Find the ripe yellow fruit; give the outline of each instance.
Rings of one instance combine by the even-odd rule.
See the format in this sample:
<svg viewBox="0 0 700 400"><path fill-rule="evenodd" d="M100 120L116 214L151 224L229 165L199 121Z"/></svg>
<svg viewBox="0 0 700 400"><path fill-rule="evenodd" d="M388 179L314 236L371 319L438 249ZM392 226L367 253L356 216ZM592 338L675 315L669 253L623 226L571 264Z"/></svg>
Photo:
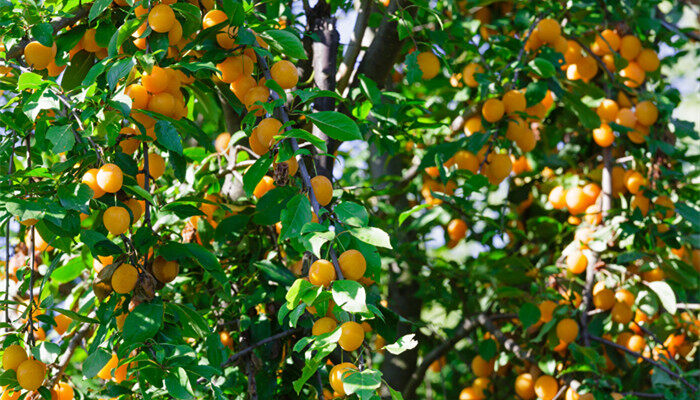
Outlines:
<svg viewBox="0 0 700 400"><path fill-rule="evenodd" d="M337 326L337 322L333 318L329 317L322 317L313 324L312 331L312 335L316 336L324 334L335 330Z"/></svg>
<svg viewBox="0 0 700 400"><path fill-rule="evenodd" d="M635 88L642 84L645 78L645 73L643 69L634 61L630 61L628 65L620 71L620 76L624 78L624 85L631 88Z"/></svg>
<svg viewBox="0 0 700 400"><path fill-rule="evenodd" d="M244 56L232 56L226 58L220 63L216 65L216 67L220 75L220 79L224 82L230 84L245 76L250 76L250 72L252 72L252 64L247 68Z"/></svg>
<svg viewBox="0 0 700 400"><path fill-rule="evenodd" d="M175 20L172 27L168 32L168 41L171 46L175 46L181 41L183 33L183 29L181 24L179 21Z"/></svg>
<svg viewBox="0 0 700 400"><path fill-rule="evenodd" d="M160 93L164 91L168 88L170 78L166 70L158 66L153 66L150 73L144 73L141 78L142 84L145 89L152 94Z"/></svg>
<svg viewBox="0 0 700 400"><path fill-rule="evenodd" d="M618 289L615 293L615 297L616 301L625 303L626 304L631 307L633 306L635 301L635 297L633 293L632 294L629 290L622 288Z"/></svg>
<svg viewBox="0 0 700 400"><path fill-rule="evenodd" d="M482 398L486 398L486 393L492 391L493 387L489 378L482 377L478 377L473 381L472 385L478 396L479 394Z"/></svg>
<svg viewBox="0 0 700 400"><path fill-rule="evenodd" d="M298 72L296 68L292 62L285 60L281 60L272 65L270 71L272 79L277 83L284 89L290 89L297 85L299 77L298 76Z"/></svg>
<svg viewBox="0 0 700 400"><path fill-rule="evenodd" d="M585 81L592 79L597 74L598 70L598 66L597 62L593 57L589 56L583 56L576 64L576 69L581 78Z"/></svg>
<svg viewBox="0 0 700 400"><path fill-rule="evenodd" d="M118 206L113 206L106 209L103 215L103 223L106 229L113 235L117 236L127 232L131 222L129 212L125 208Z"/></svg>
<svg viewBox="0 0 700 400"><path fill-rule="evenodd" d="M238 31L238 27L227 25L216 35L216 40L219 45L220 46L225 49L232 49L234 46Z"/></svg>
<svg viewBox="0 0 700 400"><path fill-rule="evenodd" d="M8 346L4 351L2 358L2 366L4 370L16 370L20 364L28 359L27 354L25 350L22 346L16 344Z"/></svg>
<svg viewBox="0 0 700 400"><path fill-rule="evenodd" d="M597 291L594 288L593 301L596 308L602 310L609 310L614 306L615 302L615 296L613 290L604 287Z"/></svg>
<svg viewBox="0 0 700 400"><path fill-rule="evenodd" d="M207 12L204 17L202 23L202 28L207 29L209 28L227 21L228 17L223 10L212 10Z"/></svg>
<svg viewBox="0 0 700 400"><path fill-rule="evenodd" d="M641 193L636 194L638 195L633 196L630 202L630 208L633 213L635 209L639 209L642 215L645 216L647 215L650 207L650 200L645 196Z"/></svg>
<svg viewBox="0 0 700 400"><path fill-rule="evenodd" d="M345 392L343 384L343 379L352 373L352 371L358 369L355 365L351 363L346 362L339 364L335 365L331 370L329 374L329 381L330 385L337 394L341 396L345 396Z"/></svg>
<svg viewBox="0 0 700 400"><path fill-rule="evenodd" d="M354 249L350 249L343 252L338 258L338 263L344 278L350 280L354 280L356 281L363 277L366 270L366 260L360 251Z"/></svg>
<svg viewBox="0 0 700 400"><path fill-rule="evenodd" d="M623 302L618 301L612 308L611 313L612 321L626 325L631 321L633 317L633 313L630 306Z"/></svg>
<svg viewBox="0 0 700 400"><path fill-rule="evenodd" d="M275 188L274 181L273 177L268 176L264 176L254 189L253 194L258 200L266 194L266 193Z"/></svg>
<svg viewBox="0 0 700 400"><path fill-rule="evenodd" d="M72 321L73 320L69 317L59 313L54 317L54 321L56 324L55 328L56 332L60 335L62 335L66 332Z"/></svg>
<svg viewBox="0 0 700 400"><path fill-rule="evenodd" d="M482 107L482 115L487 122L493 123L499 120L503 117L505 110L503 103L500 100L491 98L487 100Z"/></svg>
<svg viewBox="0 0 700 400"><path fill-rule="evenodd" d="M652 72L658 69L660 64L657 53L653 50L649 49L642 49L639 54L635 60L638 65L646 72Z"/></svg>
<svg viewBox="0 0 700 400"><path fill-rule="evenodd" d="M258 125L255 130L258 140L261 144L269 148L271 146L276 143L274 136L282 135L282 123L275 118L264 118Z"/></svg>
<svg viewBox="0 0 700 400"><path fill-rule="evenodd" d="M619 110L619 107L616 101L611 99L603 99L598 107L597 106L596 112L601 119L605 121L613 121L616 117Z"/></svg>
<svg viewBox="0 0 700 400"><path fill-rule="evenodd" d="M299 165L297 159L293 156L288 159L288 160L280 162L287 165L288 170L288 175L290 176L294 176L298 170ZM280 164L279 157L279 152L278 154L276 164Z"/></svg>
<svg viewBox="0 0 700 400"><path fill-rule="evenodd" d="M447 233L449 238L454 241L458 241L465 237L466 235L467 226L466 222L461 219L452 219L447 226Z"/></svg>
<svg viewBox="0 0 700 400"><path fill-rule="evenodd" d="M551 190L548 196L548 201L554 209L562 209L566 207L566 190L561 186L557 186Z"/></svg>
<svg viewBox="0 0 700 400"><path fill-rule="evenodd" d="M479 355L476 355L471 362L471 369L474 374L478 377L487 377L493 373L494 365L494 360L487 361Z"/></svg>
<svg viewBox="0 0 700 400"><path fill-rule="evenodd" d="M230 88L231 90L242 103L248 90L258 85L256 81L252 76L242 76L237 80L230 84Z"/></svg>
<svg viewBox="0 0 700 400"><path fill-rule="evenodd" d="M98 372L97 376L104 380L110 380L112 377L112 370L117 367L118 363L118 359L116 355L113 352L112 356L105 366Z"/></svg>
<svg viewBox="0 0 700 400"><path fill-rule="evenodd" d="M55 384L51 391L51 400L73 400L74 396L74 391L72 387L68 383L64 382L60 382Z"/></svg>
<svg viewBox="0 0 700 400"><path fill-rule="evenodd" d="M147 19L150 26L153 31L161 33L167 32L171 30L176 22L175 13L169 5L163 4L158 4L151 8Z"/></svg>
<svg viewBox="0 0 700 400"><path fill-rule="evenodd" d="M343 350L350 352L355 350L359 348L362 344L364 340L364 330L360 324L356 322L352 321L344 322L340 327L341 331L341 335L338 341L338 343Z"/></svg>
<svg viewBox="0 0 700 400"><path fill-rule="evenodd" d="M620 36L614 31L609 29L605 29L600 35L595 37L595 44L603 52L597 55L600 55L610 53L619 49L621 40Z"/></svg>
<svg viewBox="0 0 700 400"><path fill-rule="evenodd" d="M563 53L566 64L576 65L574 64L582 58L582 48L578 43L573 40L567 40L567 48L565 53Z"/></svg>
<svg viewBox="0 0 700 400"><path fill-rule="evenodd" d="M440 62L438 58L434 53L430 52L422 52L417 55L417 63L419 67L422 72L422 78L428 80L433 78L439 74L440 70Z"/></svg>
<svg viewBox="0 0 700 400"><path fill-rule="evenodd" d="M44 380L46 372L46 365L40 361L32 359L27 359L20 364L17 368L17 381L22 388L28 391L33 391L38 389L42 384Z"/></svg>
<svg viewBox="0 0 700 400"><path fill-rule="evenodd" d="M654 201L655 206L659 206L665 208L665 212L658 212L656 216L660 219L665 219L673 217L675 214L675 204L668 196L662 195L657 197Z"/></svg>
<svg viewBox="0 0 700 400"><path fill-rule="evenodd" d="M270 92L268 87L259 85L249 89L245 95L243 102L249 112L254 112L256 116L262 116L264 113L263 105L255 104L259 102L265 104L269 98Z"/></svg>
<svg viewBox="0 0 700 400"><path fill-rule="evenodd" d="M329 204L332 200L333 196L333 189L332 184L329 179L322 175L318 175L313 177L310 182L315 196L318 202L321 206L325 206Z"/></svg>
<svg viewBox="0 0 700 400"><path fill-rule="evenodd" d="M175 110L176 102L175 97L171 93L165 92L160 92L162 93L154 94L150 99L147 108L148 110L162 115L169 116L173 116Z"/></svg>
<svg viewBox="0 0 700 400"><path fill-rule="evenodd" d="M43 45L37 41L32 41L25 46L24 51L24 56L26 61L29 66L37 70L42 70L46 68L53 59L55 54L52 48Z"/></svg>
<svg viewBox="0 0 700 400"><path fill-rule="evenodd" d="M554 377L547 375L542 375L535 381L534 388L536 395L542 400L549 400L553 399L556 395L558 391L559 387L558 383Z"/></svg>
<svg viewBox="0 0 700 400"><path fill-rule="evenodd" d="M175 261L169 261L164 258L159 256L154 260L153 267L153 274L157 280L163 283L168 283L174 280L177 276L179 272L179 264Z"/></svg>
<svg viewBox="0 0 700 400"><path fill-rule="evenodd" d="M540 303L538 307L541 313L540 320L541 322L546 323L552 320L554 311L558 304L550 300L546 300Z"/></svg>
<svg viewBox="0 0 700 400"><path fill-rule="evenodd" d="M488 158L485 170L485 175L492 184L498 184L508 176L512 170L512 163L508 154L495 154L491 153Z"/></svg>
<svg viewBox="0 0 700 400"><path fill-rule="evenodd" d="M637 121L641 124L645 126L651 126L657 121L658 117L658 110L656 106L650 101L643 101L638 103L635 107L635 113Z"/></svg>
<svg viewBox="0 0 700 400"><path fill-rule="evenodd" d="M469 118L465 123L464 127L464 131L466 136L470 136L478 132L483 132L483 126L481 120L481 118L478 114Z"/></svg>
<svg viewBox="0 0 700 400"><path fill-rule="evenodd" d="M312 264L309 269L309 282L314 285L327 287L337 278L335 270L333 265L330 261L322 259L318 259Z"/></svg>
<svg viewBox="0 0 700 400"><path fill-rule="evenodd" d="M576 321L570 318L565 318L558 322L556 328L556 334L559 339L563 342L568 344L574 341L578 335L579 327Z"/></svg>
<svg viewBox="0 0 700 400"><path fill-rule="evenodd" d="M119 145L123 153L131 155L137 150L141 142L137 139L126 138L122 138L119 143ZM123 127L120 131L120 135L129 136L137 135L135 129L131 127Z"/></svg>
<svg viewBox="0 0 700 400"><path fill-rule="evenodd" d="M150 95L144 86L137 84L132 84L127 87L125 92L132 100L132 109L145 109L148 105L150 99Z"/></svg>
<svg viewBox="0 0 700 400"><path fill-rule="evenodd" d="M553 44L561 35L561 28L559 23L555 20L551 18L544 18L538 23L536 28L538 37L541 41L549 44Z"/></svg>
<svg viewBox="0 0 700 400"><path fill-rule="evenodd" d="M480 65L475 63L471 63L463 68L462 73L462 78L465 84L470 87L477 87L478 83L474 76L475 74L484 73L484 68Z"/></svg>
<svg viewBox="0 0 700 400"><path fill-rule="evenodd" d="M109 163L102 166L98 171L96 175L96 180L98 185L104 192L111 193L115 193L121 189L123 182L123 174L120 168L114 164Z"/></svg>
<svg viewBox="0 0 700 400"><path fill-rule="evenodd" d="M98 185L97 180L97 175L100 170L93 168L85 172L82 178L81 182L87 185L93 192L93 198L98 198L104 195L105 191Z"/></svg>
<svg viewBox="0 0 700 400"><path fill-rule="evenodd" d="M515 112L524 112L527 106L526 101L525 95L522 91L518 90L511 90L503 95L502 101L506 113L511 114Z"/></svg>
<svg viewBox="0 0 700 400"><path fill-rule="evenodd" d="M588 264L588 260L586 256L580 250L576 250L568 255L567 254L566 261L567 269L574 274L579 274L585 271Z"/></svg>
<svg viewBox="0 0 700 400"><path fill-rule="evenodd" d="M630 61L634 60L637 57L641 50L641 44L640 40L636 37L631 35L626 35L621 39L619 52L622 57L627 60Z"/></svg>
<svg viewBox="0 0 700 400"><path fill-rule="evenodd" d="M592 134L594 139L595 143L601 147L608 147L613 144L615 137L614 133L609 125L603 122L600 127L593 130Z"/></svg>
<svg viewBox="0 0 700 400"><path fill-rule="evenodd" d="M228 148L231 136L229 132L224 132L220 134L219 134L215 140L214 142L214 146L217 152L220 153L224 153L226 150Z"/></svg>
<svg viewBox="0 0 700 400"><path fill-rule="evenodd" d="M515 391L518 396L523 400L531 400L536 397L535 388L535 381L533 376L529 373L524 373L517 376L515 383Z"/></svg>
<svg viewBox="0 0 700 400"><path fill-rule="evenodd" d="M156 179L160 178L163 174L165 170L166 165L164 160L159 154L155 153L149 153L148 158L148 170L150 178Z"/></svg>
<svg viewBox="0 0 700 400"><path fill-rule="evenodd" d="M456 165L458 169L463 170L468 170L475 174L478 170L479 166L479 161L477 157L472 153L464 150L460 150L455 154L454 159Z"/></svg>
<svg viewBox="0 0 700 400"><path fill-rule="evenodd" d="M639 193L641 186L646 184L646 180L640 172L634 171L630 171L625 177L625 186L631 194L635 194Z"/></svg>
<svg viewBox="0 0 700 400"><path fill-rule="evenodd" d="M125 263L116 268L111 278L111 284L114 291L119 294L125 294L131 292L135 287L139 276L137 270L134 266Z"/></svg>
<svg viewBox="0 0 700 400"><path fill-rule="evenodd" d="M637 122L637 118L635 114L631 109L627 108L621 108L618 112L615 118L615 123L630 128L634 128Z"/></svg>
<svg viewBox="0 0 700 400"><path fill-rule="evenodd" d="M478 391L473 387L466 387L461 391L459 396L459 400L481 400L485 399L485 397L482 393Z"/></svg>

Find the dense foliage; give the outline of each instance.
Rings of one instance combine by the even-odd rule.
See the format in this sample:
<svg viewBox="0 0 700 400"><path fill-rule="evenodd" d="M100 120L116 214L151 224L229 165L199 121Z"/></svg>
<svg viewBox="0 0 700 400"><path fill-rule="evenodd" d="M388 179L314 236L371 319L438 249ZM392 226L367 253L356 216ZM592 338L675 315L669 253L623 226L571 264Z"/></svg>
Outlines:
<svg viewBox="0 0 700 400"><path fill-rule="evenodd" d="M111 0L26 2L0 1L1 72L0 213L6 247L2 283L2 399L196 399L379 398L571 400L656 398L695 399L698 395L700 228L697 127L672 116L682 97L663 72L689 52L698 53L698 33L675 25L682 13L699 11L686 2L626 1L318 1ZM340 45L338 19L354 22L348 45Z"/></svg>

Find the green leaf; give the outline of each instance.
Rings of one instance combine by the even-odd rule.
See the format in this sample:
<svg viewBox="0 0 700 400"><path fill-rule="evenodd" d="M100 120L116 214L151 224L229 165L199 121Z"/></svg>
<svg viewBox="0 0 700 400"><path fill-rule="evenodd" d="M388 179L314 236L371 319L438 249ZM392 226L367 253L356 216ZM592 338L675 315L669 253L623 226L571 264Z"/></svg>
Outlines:
<svg viewBox="0 0 700 400"><path fill-rule="evenodd" d="M205 215L203 211L196 207L190 204L180 203L168 203L160 209L163 211L168 211L172 212L180 218L183 219L199 215Z"/></svg>
<svg viewBox="0 0 700 400"><path fill-rule="evenodd" d="M22 91L28 89L35 90L40 88L43 82L41 75L31 72L24 72L19 76L17 86L18 90Z"/></svg>
<svg viewBox="0 0 700 400"><path fill-rule="evenodd" d="M497 351L497 345L495 341L491 339L487 339L479 343L478 348L478 352L480 356L486 360L490 360L496 355Z"/></svg>
<svg viewBox="0 0 700 400"><path fill-rule="evenodd" d="M135 64L132 58L126 58L128 59L117 60L107 73L107 80L111 91L115 91L114 90L120 80L129 74Z"/></svg>
<svg viewBox="0 0 700 400"><path fill-rule="evenodd" d="M310 142L313 145L322 151L327 153L327 147L326 142L322 139L309 133L308 131L300 129L290 129L284 132L283 137L292 137Z"/></svg>
<svg viewBox="0 0 700 400"><path fill-rule="evenodd" d="M359 227L350 229L349 232L358 239L364 242L378 247L382 247L390 249L392 248L389 236L387 233L379 228L373 227Z"/></svg>
<svg viewBox="0 0 700 400"><path fill-rule="evenodd" d="M422 209L429 208L431 205L427 203L415 206L408 210L404 211L399 215L398 222L399 226L402 225L405 220L412 214Z"/></svg>
<svg viewBox="0 0 700 400"><path fill-rule="evenodd" d="M266 30L260 36L269 44L270 48L277 52L288 56L289 57L297 59L307 59L302 42L296 35L286 30Z"/></svg>
<svg viewBox="0 0 700 400"><path fill-rule="evenodd" d="M681 216L685 220L691 223L696 231L700 231L700 212L696 208L691 205L681 202L675 204L676 210Z"/></svg>
<svg viewBox="0 0 700 400"><path fill-rule="evenodd" d="M82 365L82 369L84 378L89 379L93 378L107 363L111 358L111 354L102 348L98 348L94 353L88 355Z"/></svg>
<svg viewBox="0 0 700 400"><path fill-rule="evenodd" d="M71 150L75 143L75 139L74 134L70 125L53 125L47 130L46 137L53 145L52 151L57 154Z"/></svg>
<svg viewBox="0 0 700 400"><path fill-rule="evenodd" d="M334 111L321 111L312 114L308 114L307 118L326 135L337 140L343 141L356 140L361 140L362 136L357 125L352 119L341 113Z"/></svg>
<svg viewBox="0 0 700 400"><path fill-rule="evenodd" d="M344 310L351 313L356 313L369 312L366 303L366 293L364 287L358 282L350 280L337 280L333 282L332 289L332 294L334 302Z"/></svg>
<svg viewBox="0 0 700 400"><path fill-rule="evenodd" d="M228 280L217 258L214 254L198 244L194 243L187 243L185 246L194 260L223 285L228 281Z"/></svg>
<svg viewBox="0 0 700 400"><path fill-rule="evenodd" d="M298 194L293 197L289 201L284 209L281 213L281 219L282 227L279 240L285 240L291 238L298 237L301 233L302 228L306 223L311 221L312 217L311 206L307 197L303 194Z"/></svg>
<svg viewBox="0 0 700 400"><path fill-rule="evenodd" d="M181 154L183 153L183 148L180 136L177 131L174 127L169 121L161 120L156 123L155 128L155 132L158 143L159 143L169 150Z"/></svg>
<svg viewBox="0 0 700 400"><path fill-rule="evenodd" d="M366 210L362 205L352 202L345 201L340 203L333 209L340 221L347 225L351 226L360 227L368 225L369 221L369 216Z"/></svg>
<svg viewBox="0 0 700 400"><path fill-rule="evenodd" d="M144 302L135 307L127 316L124 324L123 331L124 340L133 343L139 343L153 337L159 330L163 322L163 304L156 299L151 302Z"/></svg>
<svg viewBox="0 0 700 400"><path fill-rule="evenodd" d="M88 204L93 194L91 190L87 185L78 183L70 183L59 186L57 190L57 195L61 205L65 208L74 210L88 214L89 210Z"/></svg>
<svg viewBox="0 0 700 400"><path fill-rule="evenodd" d="M295 281L295 277L293 273L286 268L283 267L266 260L263 261L255 262L252 264L266 274L269 279L273 281L281 284L287 286L291 284Z"/></svg>
<svg viewBox="0 0 700 400"><path fill-rule="evenodd" d="M529 65L535 72L543 78L547 78L551 77L555 75L556 71L553 65L548 61L543 58L538 57L531 61Z"/></svg>
<svg viewBox="0 0 700 400"><path fill-rule="evenodd" d="M165 386L169 394L178 399L187 400L194 399L189 378L186 371L181 366L165 376Z"/></svg>
<svg viewBox="0 0 700 400"><path fill-rule="evenodd" d="M93 4L89 12L89 21L93 20L103 13L112 2L112 0L96 0Z"/></svg>
<svg viewBox="0 0 700 400"><path fill-rule="evenodd" d="M524 303L521 307L518 313L518 316L525 330L539 321L541 314L539 308L535 305L531 303Z"/></svg>
<svg viewBox="0 0 700 400"><path fill-rule="evenodd" d="M51 277L53 281L60 283L64 283L69 282L75 279L82 274L86 267L84 260L79 257L75 257L66 263L62 266L56 269L51 273Z"/></svg>
<svg viewBox="0 0 700 400"><path fill-rule="evenodd" d="M69 91L79 86L87 76L88 73L92 68L94 64L95 54L82 50L74 55L63 74L61 85L64 90Z"/></svg>
<svg viewBox="0 0 700 400"><path fill-rule="evenodd" d="M352 394L362 390L376 390L381 384L381 379L382 375L380 371L370 369L366 369L362 371L351 371L343 380L343 386L346 394Z"/></svg>
<svg viewBox="0 0 700 400"><path fill-rule="evenodd" d="M407 334L398 339L395 343L388 345L384 347L387 351L395 355L397 355L414 348L418 345L418 341L415 338L415 334Z"/></svg>
<svg viewBox="0 0 700 400"><path fill-rule="evenodd" d="M54 363L57 359L61 352L60 347L56 344L51 342L43 341L38 346L33 349L33 353L38 350L39 354L37 358L41 361L46 364L50 364Z"/></svg>
<svg viewBox="0 0 700 400"><path fill-rule="evenodd" d="M34 38L41 44L50 48L53 44L53 38L54 30L52 25L48 22L44 22L33 26L31 29L31 33Z"/></svg>
<svg viewBox="0 0 700 400"><path fill-rule="evenodd" d="M667 282L661 281L656 281L654 282L645 282L645 284L653 290L659 298L664 308L672 315L676 313L677 307L676 297L674 291Z"/></svg>
<svg viewBox="0 0 700 400"><path fill-rule="evenodd" d="M268 153L256 160L256 161L248 170L243 177L243 182L244 190L247 196L251 196L256 187L261 180L266 174L272 164L272 159Z"/></svg>

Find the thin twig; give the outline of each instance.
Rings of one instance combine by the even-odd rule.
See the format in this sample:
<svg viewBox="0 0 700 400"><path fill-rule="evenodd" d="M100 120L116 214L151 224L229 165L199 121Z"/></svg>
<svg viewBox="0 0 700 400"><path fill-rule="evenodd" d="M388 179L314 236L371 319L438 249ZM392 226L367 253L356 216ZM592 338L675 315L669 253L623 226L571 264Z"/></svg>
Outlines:
<svg viewBox="0 0 700 400"><path fill-rule="evenodd" d="M68 346L58 363L58 369L51 379L49 384L49 388L53 388L60 380L64 373L74 353L77 349L83 339L87 336L91 329L91 324L86 324L85 326L75 333Z"/></svg>
<svg viewBox="0 0 700 400"><path fill-rule="evenodd" d="M519 75L520 70L519 66L521 62L525 52L525 48L529 40L537 25L541 18L541 15L535 18L522 42L522 46L520 50L516 61L516 65L513 77L512 83L512 88L517 88L517 83Z"/></svg>
<svg viewBox="0 0 700 400"><path fill-rule="evenodd" d="M5 317L4 323L10 324L9 313L9 280L10 271L9 273L10 251L10 233L11 235L10 227L11 219L8 218L6 227L5 246ZM10 150L10 154L8 166L8 176L12 175L14 164L14 143L11 138ZM10 178L10 185L12 185L12 181Z"/></svg>
<svg viewBox="0 0 700 400"><path fill-rule="evenodd" d="M222 364L222 369L232 364L242 357L247 355L257 348L268 343L290 336L294 334L302 332L302 328L298 328L294 329L290 329L261 340L246 348L234 354L227 360Z"/></svg>
<svg viewBox="0 0 700 400"><path fill-rule="evenodd" d="M34 298L33 294L34 278L34 272L36 260L35 259L35 227L33 224L30 228L30 247L29 251L30 259L30 268L29 297L28 320L28 338L29 346L34 346L35 342L33 320L33 302ZM26 137L27 163L27 170L31 171L31 142L30 133Z"/></svg>

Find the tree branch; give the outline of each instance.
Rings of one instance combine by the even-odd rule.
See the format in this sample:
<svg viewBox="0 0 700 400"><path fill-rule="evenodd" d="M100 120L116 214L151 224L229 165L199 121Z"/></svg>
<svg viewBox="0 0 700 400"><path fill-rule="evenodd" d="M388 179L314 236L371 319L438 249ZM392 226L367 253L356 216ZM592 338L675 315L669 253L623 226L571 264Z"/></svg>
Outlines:
<svg viewBox="0 0 700 400"><path fill-rule="evenodd" d="M69 344L58 363L58 371L54 375L49 384L49 388L53 388L61 379L74 353L77 349L83 339L87 336L91 329L91 324L85 324L85 326L76 332L69 343Z"/></svg>
<svg viewBox="0 0 700 400"><path fill-rule="evenodd" d="M222 364L222 369L230 365L237 361L238 359L247 355L257 348L268 343L299 333L303 331L300 327L295 329L290 329L261 340L246 348L234 354L227 360Z"/></svg>
<svg viewBox="0 0 700 400"><path fill-rule="evenodd" d="M357 14L355 25L350 42L346 47L344 58L338 69L336 76L337 86L338 91L341 92L346 88L353 72L355 63L359 55L371 12L372 2L369 0L355 0L355 7Z"/></svg>

